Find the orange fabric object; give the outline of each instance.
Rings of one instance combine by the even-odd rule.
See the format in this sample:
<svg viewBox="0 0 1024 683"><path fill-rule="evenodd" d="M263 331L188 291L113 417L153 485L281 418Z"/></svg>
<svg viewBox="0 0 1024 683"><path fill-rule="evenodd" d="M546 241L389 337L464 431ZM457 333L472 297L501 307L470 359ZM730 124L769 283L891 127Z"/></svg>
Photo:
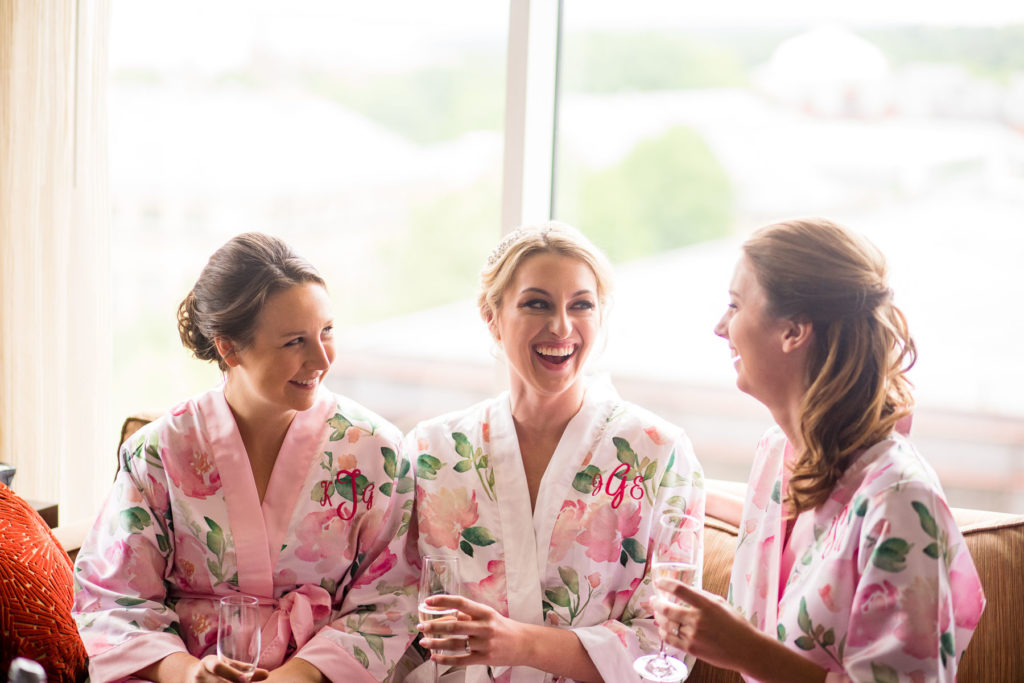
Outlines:
<svg viewBox="0 0 1024 683"><path fill-rule="evenodd" d="M50 683L83 681L86 674L86 653L70 611L74 598L71 560L58 543L45 523L32 507L5 485L0 484L0 672L6 672L14 658L19 656L38 661L45 669Z"/></svg>

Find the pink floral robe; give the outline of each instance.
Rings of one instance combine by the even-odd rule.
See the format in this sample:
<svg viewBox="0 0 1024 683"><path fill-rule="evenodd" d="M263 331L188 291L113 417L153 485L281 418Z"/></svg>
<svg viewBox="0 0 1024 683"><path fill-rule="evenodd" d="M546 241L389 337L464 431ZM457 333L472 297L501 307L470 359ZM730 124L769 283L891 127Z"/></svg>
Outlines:
<svg viewBox="0 0 1024 683"><path fill-rule="evenodd" d="M904 436L896 434L866 450L838 482L830 498L818 509L804 512L795 521L791 535L792 573L780 578L785 528L781 505L783 466L790 447L780 429L774 428L760 441L750 479L730 585L730 601L759 629L776 635L781 642L830 671L828 681L955 681L957 664L980 618L985 600L976 570L965 543L953 519L936 476Z"/></svg>
<svg viewBox="0 0 1024 683"><path fill-rule="evenodd" d="M297 414L288 430L261 505L241 438L221 388L191 399L133 435L121 449L121 466L107 502L77 558L75 616L90 658L91 679L106 682L129 679L132 673L175 652L186 651L198 657L216 652L218 599L238 592L258 597L263 607L261 666L272 669L294 654L312 663L333 680L384 680L415 632L415 579L404 556L413 504L413 476L396 428L358 405L321 387L313 408Z"/></svg>
<svg viewBox="0 0 1024 683"><path fill-rule="evenodd" d="M580 412L570 421L541 481L533 512L507 393L464 410L419 424L407 438L406 449L416 459L419 553L458 555L464 595L521 622L573 629L606 681L634 681L633 659L658 649L659 641L651 607L654 590L647 572L651 537L661 512L679 510L704 518L703 472L683 431L639 407L622 401L606 381L591 382ZM466 681L554 681L555 677L525 666L490 671L477 665L466 672Z"/></svg>

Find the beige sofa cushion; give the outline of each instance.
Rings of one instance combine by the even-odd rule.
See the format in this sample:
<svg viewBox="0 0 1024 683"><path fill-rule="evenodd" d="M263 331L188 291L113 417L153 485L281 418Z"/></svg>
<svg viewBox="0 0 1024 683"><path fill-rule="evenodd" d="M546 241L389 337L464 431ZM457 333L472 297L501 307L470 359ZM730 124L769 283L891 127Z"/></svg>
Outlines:
<svg viewBox="0 0 1024 683"><path fill-rule="evenodd" d="M704 589L725 597L730 579L738 532L738 527L710 516L705 519L703 585ZM686 683L742 683L742 677L737 673L712 666L699 659ZM709 505L711 495L709 491Z"/></svg>
<svg viewBox="0 0 1024 683"><path fill-rule="evenodd" d="M963 683L976 683L1000 681L1024 681L1024 517L975 510L953 509L954 516L963 533L979 574L987 600L986 606L974 635L958 669L958 682Z"/></svg>

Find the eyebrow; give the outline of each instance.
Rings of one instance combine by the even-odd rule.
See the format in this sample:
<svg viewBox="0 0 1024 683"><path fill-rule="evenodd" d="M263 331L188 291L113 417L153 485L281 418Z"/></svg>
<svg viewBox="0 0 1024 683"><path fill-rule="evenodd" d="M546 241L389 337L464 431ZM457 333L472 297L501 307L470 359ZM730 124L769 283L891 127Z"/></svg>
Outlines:
<svg viewBox="0 0 1024 683"><path fill-rule="evenodd" d="M533 287L527 287L522 290L521 294L532 292L539 293L551 297L550 293L545 290L541 288ZM587 294L593 294L589 289L582 289L572 294L571 297L575 297Z"/></svg>
<svg viewBox="0 0 1024 683"><path fill-rule="evenodd" d="M294 331L282 333L279 338L284 338L298 336L304 336L309 333L304 330L297 330L299 331ZM333 319L324 323L323 327L321 329L335 325Z"/></svg>

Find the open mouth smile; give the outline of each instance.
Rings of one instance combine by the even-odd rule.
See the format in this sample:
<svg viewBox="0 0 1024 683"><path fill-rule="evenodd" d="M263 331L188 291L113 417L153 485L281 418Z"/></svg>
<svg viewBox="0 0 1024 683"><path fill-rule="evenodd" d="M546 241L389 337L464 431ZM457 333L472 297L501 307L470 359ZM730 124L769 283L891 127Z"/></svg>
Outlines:
<svg viewBox="0 0 1024 683"><path fill-rule="evenodd" d="M539 344L533 347L534 352L540 359L546 363L556 365L562 365L575 355L578 348L577 344Z"/></svg>

